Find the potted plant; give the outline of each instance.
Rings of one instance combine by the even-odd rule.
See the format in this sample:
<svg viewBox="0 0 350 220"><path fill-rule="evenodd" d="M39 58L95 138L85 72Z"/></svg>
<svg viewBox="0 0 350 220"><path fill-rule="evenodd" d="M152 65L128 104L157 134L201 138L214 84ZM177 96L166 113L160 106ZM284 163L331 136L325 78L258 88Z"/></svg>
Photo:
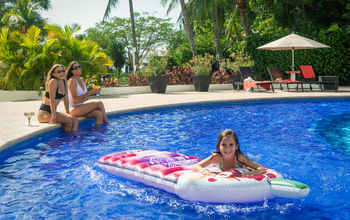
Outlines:
<svg viewBox="0 0 350 220"><path fill-rule="evenodd" d="M203 54L205 55L199 55L195 57L194 57L189 61L187 65L194 73L192 80L195 90L196 91L206 92L208 91L211 79L212 69L212 63L214 59L213 55L207 54Z"/></svg>
<svg viewBox="0 0 350 220"><path fill-rule="evenodd" d="M165 56L159 56L154 52L148 56L148 63L142 68L142 72L147 76L151 89L152 93L165 93L167 87L168 81L169 75L168 77L169 69L167 68L168 62L168 58Z"/></svg>

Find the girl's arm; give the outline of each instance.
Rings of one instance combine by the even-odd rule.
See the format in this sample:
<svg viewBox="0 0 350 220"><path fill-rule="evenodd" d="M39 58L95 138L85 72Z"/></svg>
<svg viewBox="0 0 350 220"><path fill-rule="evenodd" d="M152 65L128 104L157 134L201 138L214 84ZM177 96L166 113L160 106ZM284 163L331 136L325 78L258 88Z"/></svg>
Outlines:
<svg viewBox="0 0 350 220"><path fill-rule="evenodd" d="M49 124L56 124L56 92L58 85L57 80L52 79L52 80L49 81L48 88L49 86L48 90L50 98L49 101L50 99L51 116L51 120L50 118Z"/></svg>
<svg viewBox="0 0 350 220"><path fill-rule="evenodd" d="M204 159L193 166L192 169L193 171L202 173L203 175L210 176L214 176L217 175L211 172L207 169L204 168L213 163L217 163L220 159L220 155L216 153L213 153L212 155L205 159Z"/></svg>
<svg viewBox="0 0 350 220"><path fill-rule="evenodd" d="M266 173L266 168L265 168L261 165L256 162L251 160L244 155L242 154L241 153L238 157L239 161L240 162L251 168L255 169L256 170L244 172L243 175L244 176L253 176L262 174Z"/></svg>
<svg viewBox="0 0 350 220"><path fill-rule="evenodd" d="M96 95L98 92L98 90L97 90L91 89L93 90L87 91L87 93L89 96ZM83 77L81 77L82 80L85 87L87 88L85 81Z"/></svg>
<svg viewBox="0 0 350 220"><path fill-rule="evenodd" d="M85 93L84 95L78 96L77 95L77 82L74 81L76 80L70 79L68 81L68 88L72 98L72 102L75 104L80 103L82 103L88 100L90 95L89 92Z"/></svg>

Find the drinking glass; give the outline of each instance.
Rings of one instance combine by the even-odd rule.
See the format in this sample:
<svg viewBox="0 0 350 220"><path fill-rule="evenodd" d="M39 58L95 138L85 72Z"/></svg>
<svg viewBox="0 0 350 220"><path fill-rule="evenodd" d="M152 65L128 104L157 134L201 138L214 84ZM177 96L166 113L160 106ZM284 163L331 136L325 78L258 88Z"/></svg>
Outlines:
<svg viewBox="0 0 350 220"><path fill-rule="evenodd" d="M99 94L100 92L100 86L92 86L93 91L94 90L98 90L98 93L95 95L97 96L101 95Z"/></svg>
<svg viewBox="0 0 350 220"><path fill-rule="evenodd" d="M26 112L25 111L24 116L27 117L28 121L28 126L32 126L31 125L30 121L33 116L34 116L34 112Z"/></svg>

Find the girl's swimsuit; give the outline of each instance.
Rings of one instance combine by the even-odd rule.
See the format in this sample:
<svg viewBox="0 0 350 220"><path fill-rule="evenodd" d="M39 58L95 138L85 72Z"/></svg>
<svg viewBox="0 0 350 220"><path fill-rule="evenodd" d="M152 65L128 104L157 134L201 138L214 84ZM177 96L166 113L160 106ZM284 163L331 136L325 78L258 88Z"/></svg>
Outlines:
<svg viewBox="0 0 350 220"><path fill-rule="evenodd" d="M51 113L51 110L50 105L42 104L41 105L39 109L40 112L40 110L47 111L49 113ZM66 94L62 94L58 92L58 88L59 89L57 86L56 95L55 99L63 99L61 98L65 97ZM50 95L48 91L45 92L45 97L48 98L50 98ZM63 80L65 89L66 91L66 85L65 80Z"/></svg>
<svg viewBox="0 0 350 220"><path fill-rule="evenodd" d="M78 83L76 79L72 78L76 83L77 85L76 92L78 97L83 95L87 93L87 89L85 84L83 81L84 88L81 87L79 83ZM79 103L75 104L73 103L73 99L71 94L69 91L68 95L69 99L69 105L71 106L75 106L83 104L84 103Z"/></svg>
<svg viewBox="0 0 350 220"><path fill-rule="evenodd" d="M222 162L221 160L218 167L217 167L220 173L221 172L225 171L227 170L223 170L222 165L223 167ZM238 162L237 161L235 168L242 168L243 166Z"/></svg>
<svg viewBox="0 0 350 220"><path fill-rule="evenodd" d="M49 113L51 113L51 110L50 105L42 104L41 105L39 109L40 112L40 110L47 111Z"/></svg>
<svg viewBox="0 0 350 220"><path fill-rule="evenodd" d="M62 94L58 92L58 88L59 89L57 86L56 95L55 99L63 99L61 98L65 97L66 94ZM45 92L45 97L50 98L50 95L48 91ZM66 90L66 84L64 79L63 81L64 83L64 87L65 89L63 90Z"/></svg>

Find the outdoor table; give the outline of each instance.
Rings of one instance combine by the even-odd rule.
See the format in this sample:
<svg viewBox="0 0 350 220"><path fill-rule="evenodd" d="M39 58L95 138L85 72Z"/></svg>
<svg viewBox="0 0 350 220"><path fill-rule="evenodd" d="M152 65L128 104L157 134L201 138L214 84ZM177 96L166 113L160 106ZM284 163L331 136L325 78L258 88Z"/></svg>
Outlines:
<svg viewBox="0 0 350 220"><path fill-rule="evenodd" d="M290 79L295 80L296 80L296 74L300 74L302 72L298 71L286 71L287 74L291 74Z"/></svg>

